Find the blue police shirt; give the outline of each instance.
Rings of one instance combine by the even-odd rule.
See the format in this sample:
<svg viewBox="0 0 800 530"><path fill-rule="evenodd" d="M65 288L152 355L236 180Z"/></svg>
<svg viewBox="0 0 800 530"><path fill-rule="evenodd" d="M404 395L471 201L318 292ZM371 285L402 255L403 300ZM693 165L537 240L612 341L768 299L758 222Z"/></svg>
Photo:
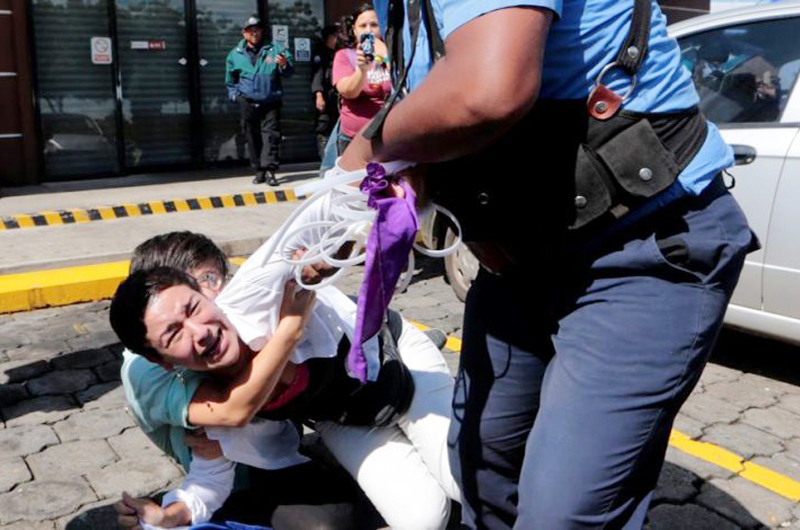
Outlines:
<svg viewBox="0 0 800 530"><path fill-rule="evenodd" d="M630 29L634 0L431 0L436 21L443 39L463 24L491 11L509 7L530 6L551 9L555 15L549 31L543 68L540 99L586 99L602 68L613 61ZM667 35L666 20L657 3L653 0L650 38L646 57L638 73L635 90L622 107L639 112L660 113L686 109L698 103L698 97L689 73L681 64L680 50L675 40ZM699 194L721 170L733 164L733 151L723 140L716 126L709 122L707 138L694 158L679 176L675 184L641 207L635 217L642 215L685 194ZM424 23L420 25L414 58L408 73L408 89L412 90L420 84L432 66ZM619 94L624 94L630 86L629 78L618 69L612 69L603 79L604 84ZM382 27L386 27L389 0L375 0L375 5ZM404 56L408 61L411 51L410 29L407 22L403 30Z"/></svg>

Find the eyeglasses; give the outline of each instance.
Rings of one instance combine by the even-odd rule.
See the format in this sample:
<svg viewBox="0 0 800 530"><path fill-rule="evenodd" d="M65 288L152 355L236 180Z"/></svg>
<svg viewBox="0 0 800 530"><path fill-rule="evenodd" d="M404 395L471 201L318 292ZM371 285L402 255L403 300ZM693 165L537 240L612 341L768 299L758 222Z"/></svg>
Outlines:
<svg viewBox="0 0 800 530"><path fill-rule="evenodd" d="M197 282L201 287L205 287L209 289L217 291L217 290L221 289L225 279L223 276L215 272L206 272L195 278Z"/></svg>

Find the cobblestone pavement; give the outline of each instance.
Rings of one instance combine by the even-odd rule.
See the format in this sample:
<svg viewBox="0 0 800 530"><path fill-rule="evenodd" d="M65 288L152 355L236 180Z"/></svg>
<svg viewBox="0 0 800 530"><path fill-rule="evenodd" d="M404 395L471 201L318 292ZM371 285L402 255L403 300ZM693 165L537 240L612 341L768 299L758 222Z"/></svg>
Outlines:
<svg viewBox="0 0 800 530"><path fill-rule="evenodd" d="M0 530L106 529L116 527L111 506L123 489L140 496L160 491L181 480L181 470L151 444L126 412L124 396L119 382L120 348L107 322L108 302L103 302L0 316ZM790 368L798 349L726 331L701 381L680 414L675 428L693 439L710 442L793 479L800 481L800 374ZM759 486L734 473L671 447L654 497L648 525L651 530L681 529L800 528L800 505ZM393 305L407 317L459 337L463 308L442 278L439 265L423 262L424 267L407 292L397 296ZM356 279L353 275L344 281L345 290L355 293ZM445 354L452 369L457 369L457 354Z"/></svg>

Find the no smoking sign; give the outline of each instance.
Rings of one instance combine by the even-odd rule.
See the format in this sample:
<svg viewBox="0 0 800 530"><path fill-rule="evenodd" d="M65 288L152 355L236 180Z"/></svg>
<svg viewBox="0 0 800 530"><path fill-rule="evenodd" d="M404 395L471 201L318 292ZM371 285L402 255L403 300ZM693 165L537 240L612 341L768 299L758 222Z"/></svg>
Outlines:
<svg viewBox="0 0 800 530"><path fill-rule="evenodd" d="M112 64L112 42L110 37L91 37L90 42L91 56L93 64Z"/></svg>

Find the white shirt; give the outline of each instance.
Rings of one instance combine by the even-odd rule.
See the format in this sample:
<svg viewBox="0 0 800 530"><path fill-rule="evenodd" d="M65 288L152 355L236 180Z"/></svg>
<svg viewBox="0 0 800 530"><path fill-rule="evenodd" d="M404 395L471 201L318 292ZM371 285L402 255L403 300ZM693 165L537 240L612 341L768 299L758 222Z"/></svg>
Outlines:
<svg viewBox="0 0 800 530"><path fill-rule="evenodd" d="M192 524L207 522L216 510L220 508L232 491L235 461L263 469L278 469L308 461L297 452L300 442L299 434L291 423L256 418L243 428L205 427L208 438L220 441L224 457L209 461L193 456L188 473L179 489L170 491L163 497L162 506L183 501L192 512ZM269 245L267 241L245 261L215 301L236 329L241 339L254 351L260 351L274 334L278 324L285 283L293 276L292 267L277 254L268 256ZM291 355L291 361L298 364L312 358L329 358L336 356L340 340L346 335L353 342L357 305L336 287L325 287L316 291L317 299L302 340ZM329 195L314 203L293 224L290 231L305 223L331 219ZM380 367L379 346L376 336L363 344L368 363L368 373L376 377ZM320 235L317 230L310 230L293 239L286 250L289 254L298 248L309 248ZM157 530L154 526L142 523L143 530Z"/></svg>
<svg viewBox="0 0 800 530"><path fill-rule="evenodd" d="M248 425L240 428L206 427L206 432L209 439L219 441L224 456L213 460L193 457L189 470L180 487L166 493L162 500L162 508L176 502L184 502L190 511L193 525L207 522L229 497L233 488L236 462L262 469L279 469L307 462L310 460L296 452L300 442L300 436L296 428L290 422L284 421L277 422L255 417ZM144 530L158 530L155 526L142 524Z"/></svg>
<svg viewBox="0 0 800 530"><path fill-rule="evenodd" d="M246 260L214 302L226 315L236 329L241 339L254 351L260 351L274 334L279 321L281 304L286 281L293 277L292 266L283 261L277 251L272 255L267 254L270 244L266 242ZM291 361L298 364L315 357L333 357L344 334L352 341L355 327L356 304L335 287L325 287L316 291L317 299L301 342L292 353ZM330 193L314 203L288 227L290 232L303 225L322 220L336 220L330 212ZM368 362L367 371L373 381L380 368L378 339L374 337L364 345L364 352ZM321 236L315 228L293 238L285 252L290 253L300 247L309 248Z"/></svg>

